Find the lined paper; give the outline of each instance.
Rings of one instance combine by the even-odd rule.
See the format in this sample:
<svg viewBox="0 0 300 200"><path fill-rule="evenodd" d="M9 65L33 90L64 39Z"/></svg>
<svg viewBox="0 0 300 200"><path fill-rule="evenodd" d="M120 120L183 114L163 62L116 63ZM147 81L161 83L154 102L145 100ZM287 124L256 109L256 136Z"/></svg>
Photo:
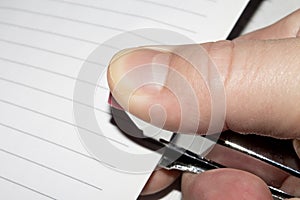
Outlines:
<svg viewBox="0 0 300 200"><path fill-rule="evenodd" d="M93 50L105 41L122 32L142 28L162 28L178 32L198 42L222 39L226 37L245 5L247 1L236 1L204 0L200 1L192 0L187 3L182 1L134 0L119 1L115 0L74 0L70 1L64 0L1 0L0 5L0 99L0 191L0 199L136 199L151 173L138 174L126 173L113 169L110 163L103 163L94 158L83 145L78 134L78 129L84 130L86 134L98 134L93 130L89 129L85 124L79 124L74 121L73 108L74 103L84 109L92 109L107 132L104 138L119 147L142 153L147 151L124 137L114 125L110 123L111 115L106 102L109 93L106 81L95 84L88 80L79 79L78 74L84 62L88 62L97 67L104 70L108 63L97 60L86 60ZM100 104L89 105L78 99L73 99L74 86L77 81L89 87L97 87L97 92L95 96ZM114 46L106 45L108 51L116 52L121 50ZM158 154L151 162L153 170L159 159Z"/></svg>

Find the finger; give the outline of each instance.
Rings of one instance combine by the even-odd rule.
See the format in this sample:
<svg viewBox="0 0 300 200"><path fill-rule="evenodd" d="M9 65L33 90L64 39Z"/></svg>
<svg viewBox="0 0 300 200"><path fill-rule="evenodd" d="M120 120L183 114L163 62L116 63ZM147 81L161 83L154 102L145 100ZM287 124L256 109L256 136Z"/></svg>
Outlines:
<svg viewBox="0 0 300 200"><path fill-rule="evenodd" d="M171 170L160 169L153 172L150 178L144 188L141 194L144 195L153 194L162 190L166 188L170 185L179 177L180 173L179 171Z"/></svg>
<svg viewBox="0 0 300 200"><path fill-rule="evenodd" d="M300 196L300 181L298 177L292 176L290 176L285 179L287 180L285 180L280 188L281 190L286 192L287 193L292 195L298 197Z"/></svg>
<svg viewBox="0 0 300 200"><path fill-rule="evenodd" d="M290 176L286 178L282 185L280 189L290 194L293 194L295 196L300 196L300 182L299 178L292 176ZM300 156L300 141L297 139L296 138L293 142L294 148L298 156L299 158Z"/></svg>
<svg viewBox="0 0 300 200"><path fill-rule="evenodd" d="M242 40L233 42L227 41L204 44L200 45L205 49L220 73L221 81L224 86L226 98L226 112L224 129L228 128L234 131L248 133L253 132L285 138L298 138L300 131L300 58L300 40L296 38L272 41ZM148 111L155 105L161 105L164 114L157 112L154 118L159 120L163 114L166 118L165 128L174 131L178 131L178 126L183 124L184 129L180 132L190 132L190 126L196 125L192 123L185 123L181 117L182 106L178 100L178 96L184 96L186 100L192 100L194 96L186 96L186 90L190 89L183 85L187 81L195 93L199 107L195 107L187 101L185 105L190 110L191 114L188 119L192 118L198 111L200 114L198 132L203 133L208 129L211 117L211 110L214 106L210 95L212 91L207 82L213 84L215 79L211 66L206 66L209 60L206 55L199 55L200 66L192 66L188 61L177 55L151 49L141 48L121 56L110 64L108 72L108 82L113 95L119 103L133 114L146 121L152 121ZM157 55L161 57L166 57L168 68L165 79L165 87L158 87L150 85L133 91L131 82L141 78L142 74L131 78L125 83L118 85L119 81L138 66L142 66L147 63L151 63ZM174 48L187 52L193 49L196 45L185 45ZM176 73L184 77L183 81L176 78ZM176 89L177 96L166 87ZM201 73L197 73L199 68ZM202 69L207 72L202 73Z"/></svg>
<svg viewBox="0 0 300 200"><path fill-rule="evenodd" d="M183 175L182 180L182 189L183 199L188 200L198 200L202 199L209 200L221 199L225 200L227 199L234 200L247 199L251 200L262 199L266 200L273 198L265 183L260 179L252 174L243 171L225 168L223 169L213 170L209 171L196 175L187 173Z"/></svg>
<svg viewBox="0 0 300 200"><path fill-rule="evenodd" d="M294 37L299 37L300 35L300 20L299 22L300 16L300 9L298 9L298 10L292 13L275 23L271 25L255 31L241 36L237 38L237 40L244 39L252 39L261 40L274 39L278 39Z"/></svg>

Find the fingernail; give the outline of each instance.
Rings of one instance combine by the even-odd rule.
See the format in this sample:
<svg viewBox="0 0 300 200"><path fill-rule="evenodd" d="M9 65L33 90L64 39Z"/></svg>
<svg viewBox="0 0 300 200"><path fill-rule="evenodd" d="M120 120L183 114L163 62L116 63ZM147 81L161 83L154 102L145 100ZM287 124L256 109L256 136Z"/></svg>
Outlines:
<svg viewBox="0 0 300 200"><path fill-rule="evenodd" d="M152 60L152 65L151 65L153 81L157 86L159 90L162 89L162 88L165 84L168 73L168 67L170 60L170 54L166 53L162 53L155 55Z"/></svg>
<svg viewBox="0 0 300 200"><path fill-rule="evenodd" d="M112 63L122 56L138 49L139 48L125 48L127 49L123 49L117 52L111 59L110 64Z"/></svg>
<svg viewBox="0 0 300 200"><path fill-rule="evenodd" d="M128 107L129 101L133 96L138 94L140 96L146 95L150 95L161 90L165 83L168 72L168 69L170 53L158 47L157 48L151 47L144 47L140 48L135 48L124 50L115 55L110 63L108 70L108 78L109 86L113 95L121 106L125 109Z"/></svg>
<svg viewBox="0 0 300 200"><path fill-rule="evenodd" d="M293 145L297 155L298 155L299 159L300 157L300 140L296 139L293 140Z"/></svg>

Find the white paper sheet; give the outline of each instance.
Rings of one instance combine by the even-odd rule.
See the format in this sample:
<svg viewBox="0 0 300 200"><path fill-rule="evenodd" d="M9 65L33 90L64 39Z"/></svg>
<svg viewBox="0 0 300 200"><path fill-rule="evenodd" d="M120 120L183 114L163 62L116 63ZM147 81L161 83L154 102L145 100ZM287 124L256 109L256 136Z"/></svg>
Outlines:
<svg viewBox="0 0 300 200"><path fill-rule="evenodd" d="M185 35L195 41L199 42L224 39L227 35L248 1L194 0L187 1L173 0L160 1L156 0L126 0L122 1L110 0L97 1L93 0L75 0L71 1L57 0L1 0L0 5L0 144L0 199L136 199L151 173L138 174L124 173L106 166L96 160L86 149L82 143L78 134L78 129L83 129L90 135L94 130L86 130L85 124L79 124L75 122L73 114L73 104L77 105L83 109L91 109L89 105L85 105L78 99L72 99L76 80L88 87L92 87L88 80L78 80L78 74L85 60L101 43L116 35L125 31L143 28L163 28ZM108 136L127 146L137 153L147 151L125 138L110 122L111 115L108 111L106 102L109 92L105 80L95 93L96 103L94 112L102 127ZM159 155L153 157L150 168L154 169L159 159ZM106 64L99 61L99 68L105 69Z"/></svg>

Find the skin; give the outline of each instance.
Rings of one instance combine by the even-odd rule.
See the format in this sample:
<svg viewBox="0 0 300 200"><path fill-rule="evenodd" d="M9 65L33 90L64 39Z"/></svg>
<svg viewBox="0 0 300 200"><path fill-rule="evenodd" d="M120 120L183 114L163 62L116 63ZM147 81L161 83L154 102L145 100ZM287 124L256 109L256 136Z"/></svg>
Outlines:
<svg viewBox="0 0 300 200"><path fill-rule="evenodd" d="M232 41L221 41L202 44L195 44L175 47L177 48L192 49L193 45L201 45L207 52L219 70L224 85L226 98L226 112L223 130L229 129L242 133L255 133L272 137L296 139L300 137L300 23L300 9L270 26L242 36ZM151 49L144 48L128 52L111 62L108 71L108 82L113 95L119 103L133 114L146 121L152 122L148 112L150 107L155 104L159 104L164 107L167 117L164 128L176 131L181 120L180 111L180 106L173 94L166 88L176 84L180 91L185 91L174 79L171 69L181 74L190 84L196 92L196 96L199 104L199 110L201 114L200 125L196 128L199 134L206 133L211 115L210 104L211 106L209 91L202 77L196 74L191 64L172 53L161 52ZM259 178L246 172L232 169L220 169L198 174L182 174L182 188L183 198L189 200L198 199L271 199L271 195L263 181ZM119 94L115 88L121 77L136 66L146 63L151 63L154 57L160 54L168 54L169 61L169 71L163 88L152 86L143 87L132 92L126 85L121 85L123 94ZM180 174L175 171L169 172L158 170L153 173L142 194L150 194L162 190L173 182ZM300 155L299 141L295 140L295 151ZM293 180L287 179L287 183L283 183L283 188L289 188ZM186 126L187 133L190 127Z"/></svg>

